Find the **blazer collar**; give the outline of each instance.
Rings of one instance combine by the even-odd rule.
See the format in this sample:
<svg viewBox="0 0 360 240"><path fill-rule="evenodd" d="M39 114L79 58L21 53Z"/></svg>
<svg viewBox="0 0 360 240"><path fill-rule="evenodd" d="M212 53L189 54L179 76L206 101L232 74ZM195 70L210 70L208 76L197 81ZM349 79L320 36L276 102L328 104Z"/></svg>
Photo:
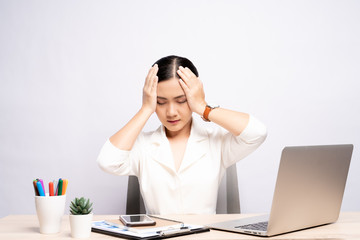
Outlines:
<svg viewBox="0 0 360 240"><path fill-rule="evenodd" d="M184 171L206 155L209 151L209 141L208 134L205 128L201 126L199 122L198 122L193 119L191 131L190 135L182 162L178 172L180 172Z"/></svg>
<svg viewBox="0 0 360 240"><path fill-rule="evenodd" d="M209 150L208 135L205 129L193 118L192 123L190 135L187 144L183 160L180 167L179 172L184 170L193 164L198 160L204 156ZM165 127L162 125L151 135L150 142L152 146L152 150L150 153L153 159L161 164L165 167L170 171L176 172L172 153L170 145L165 132Z"/></svg>

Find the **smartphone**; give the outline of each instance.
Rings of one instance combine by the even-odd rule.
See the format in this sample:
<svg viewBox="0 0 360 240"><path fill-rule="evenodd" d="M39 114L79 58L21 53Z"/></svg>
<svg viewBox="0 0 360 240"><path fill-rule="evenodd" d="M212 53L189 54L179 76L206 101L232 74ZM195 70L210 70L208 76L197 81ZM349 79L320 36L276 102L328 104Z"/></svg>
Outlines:
<svg viewBox="0 0 360 240"><path fill-rule="evenodd" d="M151 226L156 224L156 222L148 216L145 214L135 214L133 215L120 215L119 220L126 226Z"/></svg>

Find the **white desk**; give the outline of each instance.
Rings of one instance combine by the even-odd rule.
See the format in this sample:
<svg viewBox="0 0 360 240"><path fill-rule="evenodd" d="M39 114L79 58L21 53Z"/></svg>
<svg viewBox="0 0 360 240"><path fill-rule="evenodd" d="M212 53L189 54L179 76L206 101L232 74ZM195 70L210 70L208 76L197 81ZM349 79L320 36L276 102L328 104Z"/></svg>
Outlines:
<svg viewBox="0 0 360 240"><path fill-rule="evenodd" d="M347 212L341 214L339 219L336 223L309 229L281 235L269 238L268 239L297 239L301 240L310 239L315 239L322 240L329 239L333 240L354 239L360 239L360 212ZM71 239L70 232L69 218L66 214L63 219L61 232L57 234L49 235L40 234L38 222L36 215L11 215L0 219L0 239L3 240L26 239ZM221 214L217 215L182 215L162 216L164 217L179 220L188 223L205 225L210 223L241 218L241 217L250 216L246 214ZM211 231L194 235L183 236L174 238L175 239L230 239L267 239L267 238L246 235L227 232L214 230ZM91 233L91 237L88 239L121 239L97 233ZM118 215L95 215L94 220L112 219L118 217Z"/></svg>

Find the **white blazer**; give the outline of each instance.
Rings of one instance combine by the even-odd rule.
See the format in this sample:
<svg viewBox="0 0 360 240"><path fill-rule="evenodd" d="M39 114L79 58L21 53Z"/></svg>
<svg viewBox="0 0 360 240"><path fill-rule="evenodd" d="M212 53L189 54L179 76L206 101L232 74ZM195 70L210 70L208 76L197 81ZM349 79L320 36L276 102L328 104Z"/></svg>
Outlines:
<svg viewBox="0 0 360 240"><path fill-rule="evenodd" d="M255 150L265 139L267 134L265 126L251 115L248 125L239 136L235 136L218 126L214 128L205 128L193 119L191 132L180 168L176 172L170 145L162 125L155 132L140 133L131 151L126 151L118 149L107 140L100 153L97 160L100 167L107 172L118 175L134 175L138 177L142 196L148 213L153 214L214 214L216 210L217 194L219 185L227 167L242 159Z"/></svg>

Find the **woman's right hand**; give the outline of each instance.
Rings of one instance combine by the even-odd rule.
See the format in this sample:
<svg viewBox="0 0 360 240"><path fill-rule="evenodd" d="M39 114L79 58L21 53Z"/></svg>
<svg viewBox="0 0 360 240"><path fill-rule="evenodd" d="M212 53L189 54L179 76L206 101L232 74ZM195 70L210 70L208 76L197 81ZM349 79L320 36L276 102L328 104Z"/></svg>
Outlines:
<svg viewBox="0 0 360 240"><path fill-rule="evenodd" d="M110 141L113 145L122 150L127 151L131 150L139 134L145 125L147 121L152 114L155 111L157 103L157 87L158 79L157 74L158 70L158 66L154 65L150 70L146 78L143 90L143 103L141 108L129 122L116 133L110 137Z"/></svg>
<svg viewBox="0 0 360 240"><path fill-rule="evenodd" d="M157 103L157 89L158 79L157 74L158 70L158 66L156 63L149 71L147 77L146 76L145 83L143 89L143 99L142 108L151 110L152 113L155 112Z"/></svg>

